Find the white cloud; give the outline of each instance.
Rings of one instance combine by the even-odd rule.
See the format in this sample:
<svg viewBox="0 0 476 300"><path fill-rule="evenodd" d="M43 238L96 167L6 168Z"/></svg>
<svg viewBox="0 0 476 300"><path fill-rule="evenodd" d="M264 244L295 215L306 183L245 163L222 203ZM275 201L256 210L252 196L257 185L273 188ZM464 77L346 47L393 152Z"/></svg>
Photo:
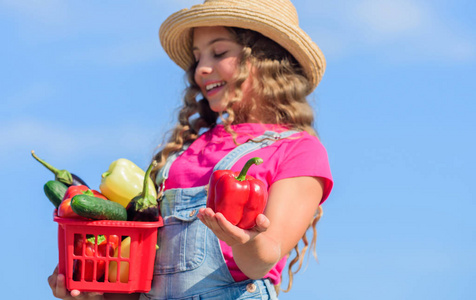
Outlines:
<svg viewBox="0 0 476 300"><path fill-rule="evenodd" d="M431 6L431 2L427 2L408 0L366 0L358 3L353 9L358 23L354 24L359 27L370 45L385 46L396 46L393 51L388 52L398 60L404 59L431 60L444 60L448 62L454 61L458 62L468 60L475 60L476 43L468 36L456 21L442 18L443 13L435 11L435 6ZM406 49L399 55L398 49Z"/></svg>
<svg viewBox="0 0 476 300"><path fill-rule="evenodd" d="M46 153L60 160L75 157L79 159L93 155L98 157L102 153L109 153L112 151L117 151L123 154L139 153L143 153L145 148L149 148L151 154L156 142L155 136L149 128L143 128L135 124L128 123L116 128L112 128L102 127L99 132L96 128L86 129L81 129L77 127L70 127L52 122L29 119L24 119L17 119L8 123L4 123L0 125L0 156L6 157L10 154L20 151L41 150L42 153Z"/></svg>
<svg viewBox="0 0 476 300"><path fill-rule="evenodd" d="M21 0L0 0L0 7L22 18L38 21L44 24L53 24L57 23L62 22L68 18L67 2L59 0L31 0L27 1Z"/></svg>
<svg viewBox="0 0 476 300"><path fill-rule="evenodd" d="M4 106L6 110L11 111L21 111L29 107L33 106L37 106L43 103L48 102L48 99L52 97L55 92L54 88L48 84L43 82L36 82L29 86L24 87L11 96L4 99Z"/></svg>
<svg viewBox="0 0 476 300"><path fill-rule="evenodd" d="M79 2L70 2L58 0L31 1L19 0L0 0L0 8L6 11L13 16L12 20L15 24L14 29L17 36L23 43L41 45L41 47L48 46L50 42L56 43L60 41L62 47L71 47L71 50L63 50L59 53L68 53L63 56L59 55L59 59L63 62L112 66L124 66L157 60L164 54L159 42L158 33L158 22L145 30L143 26L160 15L159 2L155 1L148 1L140 6L135 6L128 11L128 5L122 5L113 9L105 3L91 4ZM99 42L91 42L95 40Z"/></svg>
<svg viewBox="0 0 476 300"><path fill-rule="evenodd" d="M148 62L160 59L164 53L159 43L159 39L158 38L139 41L128 41L127 43L116 45L109 45L104 47L84 48L74 52L72 52L60 58L64 62L69 64L72 63L103 65L114 66L124 66L147 62Z"/></svg>
<svg viewBox="0 0 476 300"><path fill-rule="evenodd" d="M175 7L178 9L189 8L194 5L201 4L205 1L202 0L176 0L172 1L167 1L167 5L168 5L171 7ZM163 5L162 3L159 4Z"/></svg>
<svg viewBox="0 0 476 300"><path fill-rule="evenodd" d="M302 20L310 30L311 35L329 58L337 59L350 56L357 52L367 53L383 60L415 62L442 61L449 63L471 62L476 60L476 41L473 36L459 21L457 16L438 10L438 6L432 2L423 0L336 0L331 6L327 1L321 5L320 1L300 0L301 8L304 8L304 12L299 11Z"/></svg>
<svg viewBox="0 0 476 300"><path fill-rule="evenodd" d="M421 31L422 26L429 21L428 11L413 1L405 0L367 0L356 3L353 13L355 14L357 20L369 30L373 31L377 34L385 36L394 37L403 34L410 34L416 31Z"/></svg>
<svg viewBox="0 0 476 300"><path fill-rule="evenodd" d="M3 156L7 152L30 147L32 151L36 148L40 148L59 156L57 157L69 156L79 144L80 139L74 136L66 129L41 122L27 119L23 119L4 124L0 130L0 147Z"/></svg>

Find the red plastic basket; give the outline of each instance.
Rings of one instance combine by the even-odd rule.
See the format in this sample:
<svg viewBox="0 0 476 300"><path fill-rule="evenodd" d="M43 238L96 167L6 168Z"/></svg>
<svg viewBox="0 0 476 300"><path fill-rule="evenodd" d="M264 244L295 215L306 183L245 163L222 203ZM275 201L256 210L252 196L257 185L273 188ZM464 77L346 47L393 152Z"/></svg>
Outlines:
<svg viewBox="0 0 476 300"><path fill-rule="evenodd" d="M114 221L102 220L98 221L64 218L58 217L55 213L54 220L58 225L59 273L65 275L66 289L92 292L123 293L148 292L151 288L156 250L157 231L163 224L162 219L156 222ZM130 237L130 252L128 256L126 246L121 247L121 241L126 239ZM129 273L121 276L121 267L125 272L129 266ZM112 246L115 240L118 247ZM113 277L111 270L116 272ZM86 242L87 238L91 242ZM118 278L114 282L114 277Z"/></svg>

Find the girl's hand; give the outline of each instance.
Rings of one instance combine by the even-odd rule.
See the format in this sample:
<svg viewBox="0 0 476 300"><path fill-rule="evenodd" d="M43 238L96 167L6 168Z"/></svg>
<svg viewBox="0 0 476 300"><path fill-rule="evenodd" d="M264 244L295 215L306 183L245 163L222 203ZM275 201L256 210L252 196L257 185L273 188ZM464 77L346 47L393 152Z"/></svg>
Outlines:
<svg viewBox="0 0 476 300"><path fill-rule="evenodd" d="M205 225L213 231L218 238L230 246L241 245L245 244L254 239L258 235L268 229L270 225L269 219L263 214L258 215L256 219L256 226L249 230L245 230L233 225L220 213L216 213L210 208L201 208L197 216Z"/></svg>
<svg viewBox="0 0 476 300"><path fill-rule="evenodd" d="M75 299L81 299L100 300L104 299L101 293L82 293L77 290L73 290L69 293L65 286L65 276L62 274L58 274L58 265L54 270L53 274L48 277L48 282L51 289L52 289L53 295L57 298L68 300Z"/></svg>

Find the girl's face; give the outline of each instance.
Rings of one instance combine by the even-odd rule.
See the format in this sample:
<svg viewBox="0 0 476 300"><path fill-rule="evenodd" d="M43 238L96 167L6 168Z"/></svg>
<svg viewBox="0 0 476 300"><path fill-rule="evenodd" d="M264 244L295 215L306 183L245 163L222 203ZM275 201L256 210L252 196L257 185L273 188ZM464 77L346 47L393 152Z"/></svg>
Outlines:
<svg viewBox="0 0 476 300"><path fill-rule="evenodd" d="M237 66L239 62L239 57L243 47L235 42L230 32L224 27L196 27L193 33L193 54L197 63L194 78L203 95L208 101L211 109L216 112L223 112L226 108L228 102L231 96L225 99L225 93L229 88L233 88L232 80L237 71ZM249 93L249 76L242 85L243 98L246 98Z"/></svg>

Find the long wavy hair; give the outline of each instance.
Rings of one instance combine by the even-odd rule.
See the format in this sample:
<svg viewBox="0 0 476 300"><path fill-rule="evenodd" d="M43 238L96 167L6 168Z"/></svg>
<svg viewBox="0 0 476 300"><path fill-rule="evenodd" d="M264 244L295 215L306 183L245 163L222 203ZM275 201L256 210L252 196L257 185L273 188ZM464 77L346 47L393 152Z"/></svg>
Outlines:
<svg viewBox="0 0 476 300"><path fill-rule="evenodd" d="M212 111L206 99L196 99L201 97L200 89L194 79L196 64L192 65L186 73L188 83L183 98L183 105L178 114L178 122L171 132L168 141L153 157L158 163L151 176L155 182L158 171L163 167L167 158L170 154L180 150L186 143L190 143L197 139L201 130L213 128L220 120L225 130L230 133L236 144L236 133L232 130L231 125L248 122L283 125L291 129L305 131L317 137L317 133L313 127L314 119L313 111L306 98L310 91L310 85L301 66L291 54L275 42L259 33L246 29L226 27L237 43L243 46L237 67L238 71L225 95L227 98L232 95L223 114ZM301 250L297 244L294 249L296 255L289 261L288 274L289 278L288 286L283 292L287 292L292 288L293 277L301 268L303 261L304 255L310 248L317 260L315 248L317 235L316 225L322 214L322 209L320 205L301 240L303 245ZM243 82L251 75L251 99L245 102L241 101L243 94L241 87ZM305 233L312 227L313 236L310 245ZM281 291L280 286L276 286L276 291ZM252 117L258 115L259 119Z"/></svg>

